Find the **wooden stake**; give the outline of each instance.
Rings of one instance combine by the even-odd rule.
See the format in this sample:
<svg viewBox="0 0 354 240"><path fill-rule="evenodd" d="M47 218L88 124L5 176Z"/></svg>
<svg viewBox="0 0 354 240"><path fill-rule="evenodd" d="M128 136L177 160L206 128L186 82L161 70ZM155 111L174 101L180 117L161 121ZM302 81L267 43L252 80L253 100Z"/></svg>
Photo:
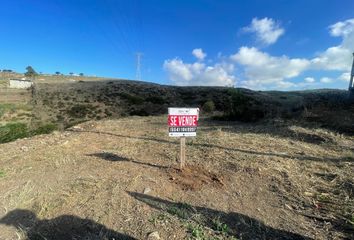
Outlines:
<svg viewBox="0 0 354 240"><path fill-rule="evenodd" d="M185 142L186 138L185 137L181 137L180 140L181 140L180 143L180 170L184 170L183 169L185 166L186 155L185 152Z"/></svg>

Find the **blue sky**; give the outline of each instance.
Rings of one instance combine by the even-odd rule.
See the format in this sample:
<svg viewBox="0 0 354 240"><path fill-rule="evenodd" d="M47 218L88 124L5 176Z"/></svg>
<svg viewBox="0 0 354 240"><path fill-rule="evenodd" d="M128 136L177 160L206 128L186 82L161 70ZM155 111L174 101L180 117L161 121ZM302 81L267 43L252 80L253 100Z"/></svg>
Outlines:
<svg viewBox="0 0 354 240"><path fill-rule="evenodd" d="M2 0L0 19L0 69L12 69L21 73L29 65L39 72L52 73L59 71L66 74L70 72L119 78L134 79L136 72L136 52L143 52L141 71L143 80L164 84L185 85L213 85L245 87L255 89L273 89L284 90L322 88L347 88L354 47L354 1L301 0L297 1L244 1L200 0L196 1L138 0L127 1L99 0L50 0Z"/></svg>

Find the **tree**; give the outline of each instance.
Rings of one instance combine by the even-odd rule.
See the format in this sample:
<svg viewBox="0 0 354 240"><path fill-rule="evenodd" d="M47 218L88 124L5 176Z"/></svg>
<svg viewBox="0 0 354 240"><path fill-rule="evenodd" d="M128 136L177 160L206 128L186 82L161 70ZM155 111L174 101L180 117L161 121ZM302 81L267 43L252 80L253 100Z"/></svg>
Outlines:
<svg viewBox="0 0 354 240"><path fill-rule="evenodd" d="M73 74L73 72L71 72L68 74L72 76Z"/></svg>
<svg viewBox="0 0 354 240"><path fill-rule="evenodd" d="M26 67L27 72L25 74L26 77L28 77L32 78L38 75L36 71L30 66Z"/></svg>
<svg viewBox="0 0 354 240"><path fill-rule="evenodd" d="M80 73L79 76L84 76L84 74L82 73Z"/></svg>
<svg viewBox="0 0 354 240"><path fill-rule="evenodd" d="M61 72L57 71L56 70L55 75L60 75L60 73Z"/></svg>
<svg viewBox="0 0 354 240"><path fill-rule="evenodd" d="M215 105L213 101L211 100L209 100L205 102L202 108L202 110L206 113L212 113L215 109Z"/></svg>

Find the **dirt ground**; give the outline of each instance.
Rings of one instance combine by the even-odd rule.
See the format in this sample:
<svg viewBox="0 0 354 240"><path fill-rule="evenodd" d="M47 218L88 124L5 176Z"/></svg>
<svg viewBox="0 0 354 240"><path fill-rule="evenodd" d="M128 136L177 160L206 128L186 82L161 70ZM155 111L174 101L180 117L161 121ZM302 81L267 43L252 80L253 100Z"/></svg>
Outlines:
<svg viewBox="0 0 354 240"><path fill-rule="evenodd" d="M154 117L132 117L115 120L90 121L66 130L0 145L0 239L354 239L354 138L312 126L302 126L294 122L279 120L271 120L254 124L201 121L197 137L187 139L187 168L182 172L178 170L179 139L168 137L166 116Z"/></svg>

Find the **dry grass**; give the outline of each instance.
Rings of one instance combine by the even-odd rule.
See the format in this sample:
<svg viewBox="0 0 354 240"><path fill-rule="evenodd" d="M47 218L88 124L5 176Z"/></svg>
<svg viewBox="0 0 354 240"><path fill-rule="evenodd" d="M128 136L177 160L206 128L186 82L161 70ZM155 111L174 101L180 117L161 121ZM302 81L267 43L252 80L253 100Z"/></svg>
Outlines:
<svg viewBox="0 0 354 240"><path fill-rule="evenodd" d="M65 221L74 221L78 230L88 218L90 227L89 236L103 239L111 236L144 239L151 232L158 231L162 239L208 238L230 239L234 237L249 239L265 236L269 239L288 238L344 239L353 237L352 216L354 212L354 174L353 137L343 135L315 126L307 126L292 122L276 121L248 124L202 121L196 138L187 140L187 157L190 170L181 174L177 172L178 139L167 137L166 116L156 117L136 117L85 123L64 132L58 132L0 145L0 165L4 175L0 180L0 218L15 212L15 216L9 224L16 227L17 231L9 226L0 224L0 239L19 239L36 234L51 238L61 228L66 229ZM22 228L16 223L21 215L19 209L27 209L37 217L30 227ZM84 236L84 232L76 232L77 236ZM51 228L55 222L57 228Z"/></svg>
<svg viewBox="0 0 354 240"><path fill-rule="evenodd" d="M21 103L19 104L7 103L4 103L0 104L0 125L2 125L11 122L23 122L27 123L31 121L32 115L32 109L30 105Z"/></svg>

